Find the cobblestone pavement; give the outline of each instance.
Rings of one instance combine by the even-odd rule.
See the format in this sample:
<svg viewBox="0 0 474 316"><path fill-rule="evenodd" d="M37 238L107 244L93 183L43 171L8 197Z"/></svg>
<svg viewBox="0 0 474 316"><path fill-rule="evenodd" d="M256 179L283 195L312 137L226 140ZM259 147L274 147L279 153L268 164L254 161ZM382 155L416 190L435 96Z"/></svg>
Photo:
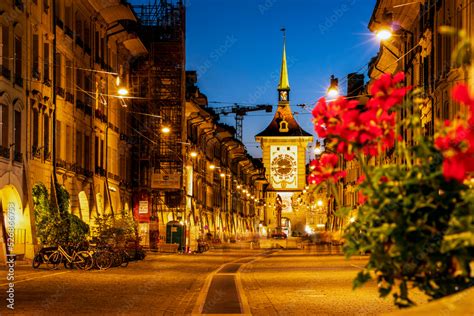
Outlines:
<svg viewBox="0 0 474 316"><path fill-rule="evenodd" d="M390 296L386 299L379 299L374 281L355 291L352 290L352 280L367 260L365 257L347 260L342 256L328 255L319 255L302 251L280 251L260 260L254 261L244 266L241 270L241 277L252 315L376 315L396 310ZM419 305L427 301L421 293L416 293L413 298Z"/></svg>
<svg viewBox="0 0 474 316"><path fill-rule="evenodd" d="M187 315L191 314L207 276L223 264L244 257L255 256L263 252L256 250L224 250L195 255L150 255L143 261L130 263L128 268L113 268L106 271L82 271L61 269L52 271L44 269L34 270L29 266L17 266L15 270L15 315ZM342 256L314 254L301 251L284 250L275 252L268 256L259 256L258 259L242 266L240 276L251 311L253 315L372 315L395 310L391 299L383 300L378 298L375 283L352 292L352 280L366 259L362 258L346 261ZM0 315L12 314L7 310L6 294L7 284L5 268L0 268ZM423 301L422 295L413 298L419 302Z"/></svg>
<svg viewBox="0 0 474 316"><path fill-rule="evenodd" d="M66 314L101 315L174 315L190 314L193 308L200 290L207 275L224 263L243 257L251 256L259 253L259 251L215 251L202 254L192 255L150 255L142 262L131 262L127 268L114 268L104 271L70 271L63 268L53 271L44 269L34 270L29 266L17 266L15 270L15 315L62 315ZM0 293L1 300L0 315L8 315L6 296L7 282L5 267L0 272Z"/></svg>

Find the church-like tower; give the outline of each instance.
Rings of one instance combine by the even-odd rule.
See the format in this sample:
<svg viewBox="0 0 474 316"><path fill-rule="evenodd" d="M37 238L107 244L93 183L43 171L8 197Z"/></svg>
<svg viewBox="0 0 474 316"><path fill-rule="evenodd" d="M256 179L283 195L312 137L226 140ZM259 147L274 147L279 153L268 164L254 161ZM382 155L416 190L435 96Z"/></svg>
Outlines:
<svg viewBox="0 0 474 316"><path fill-rule="evenodd" d="M286 57L286 38L284 34L282 61L280 79L278 86L278 106L274 116L267 128L255 136L256 141L260 142L262 150L262 158L268 180L270 185L267 191L266 203L267 207L267 224L269 229L279 228L278 221L279 217L283 218L281 225L285 233L290 233L292 229L304 232L305 220L305 215L292 207L292 198L295 193L300 193L306 186L306 173L305 166L307 145L313 141L313 136L301 128L293 116L290 105L290 89Z"/></svg>

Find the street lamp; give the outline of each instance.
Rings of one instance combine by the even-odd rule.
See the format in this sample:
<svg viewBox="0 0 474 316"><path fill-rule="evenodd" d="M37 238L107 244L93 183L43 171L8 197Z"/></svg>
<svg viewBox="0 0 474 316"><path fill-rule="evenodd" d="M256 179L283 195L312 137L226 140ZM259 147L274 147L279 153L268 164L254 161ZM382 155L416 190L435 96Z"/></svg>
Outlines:
<svg viewBox="0 0 474 316"><path fill-rule="evenodd" d="M331 100L336 98L339 96L338 79L333 76L335 75L331 75L330 81L330 85L327 91L327 98Z"/></svg>
<svg viewBox="0 0 474 316"><path fill-rule="evenodd" d="M379 30L377 30L375 34L378 39L382 41L385 41L391 38L393 34L393 32L391 28L387 27L384 27Z"/></svg>
<svg viewBox="0 0 474 316"><path fill-rule="evenodd" d="M165 134L169 134L171 130L168 126L163 126L161 130L162 133Z"/></svg>

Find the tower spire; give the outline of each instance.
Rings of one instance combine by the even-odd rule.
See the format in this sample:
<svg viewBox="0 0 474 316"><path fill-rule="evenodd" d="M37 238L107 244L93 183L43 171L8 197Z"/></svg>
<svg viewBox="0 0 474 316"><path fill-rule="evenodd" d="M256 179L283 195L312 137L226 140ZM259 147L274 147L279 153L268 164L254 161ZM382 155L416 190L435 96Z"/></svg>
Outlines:
<svg viewBox="0 0 474 316"><path fill-rule="evenodd" d="M282 61L280 77L278 88L279 91L284 90L290 91L290 87L288 78L288 74L286 56L286 29L282 27L281 31L283 32L283 50Z"/></svg>

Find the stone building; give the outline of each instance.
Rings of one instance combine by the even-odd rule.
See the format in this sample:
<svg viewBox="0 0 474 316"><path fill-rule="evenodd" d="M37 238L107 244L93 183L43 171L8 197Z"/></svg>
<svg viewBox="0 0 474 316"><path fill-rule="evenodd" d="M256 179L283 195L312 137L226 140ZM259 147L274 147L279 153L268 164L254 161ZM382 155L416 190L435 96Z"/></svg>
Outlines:
<svg viewBox="0 0 474 316"><path fill-rule="evenodd" d="M131 162L126 138L130 131L126 109L127 100L118 96L118 88L128 86L130 60L148 52L133 30L133 25L137 23L137 19L130 6L123 1L115 0L107 1L85 0L75 1L33 0L28 1L1 1L0 6L0 108L1 123L0 188L3 232L14 231L15 253L31 258L37 243L35 234L32 198L32 187L40 182L50 188L52 183L56 182L64 186L71 195L70 211L88 223L93 223L94 216L107 212L116 213L129 208L131 198L129 166ZM5 221L11 211L14 215L14 223ZM5 254L4 238L2 238L2 259Z"/></svg>
<svg viewBox="0 0 474 316"><path fill-rule="evenodd" d="M185 168L186 212L186 220L190 228L190 241L194 243L197 238L209 236L222 241L226 241L245 238L251 238L257 234L262 232L260 223L265 221L265 210L264 194L267 184L263 171L263 166L259 160L251 157L247 152L244 144L235 138L235 128L217 122L218 118L212 108L208 107L207 99L195 85L197 81L196 72L187 71L187 96L186 107L187 135Z"/></svg>

